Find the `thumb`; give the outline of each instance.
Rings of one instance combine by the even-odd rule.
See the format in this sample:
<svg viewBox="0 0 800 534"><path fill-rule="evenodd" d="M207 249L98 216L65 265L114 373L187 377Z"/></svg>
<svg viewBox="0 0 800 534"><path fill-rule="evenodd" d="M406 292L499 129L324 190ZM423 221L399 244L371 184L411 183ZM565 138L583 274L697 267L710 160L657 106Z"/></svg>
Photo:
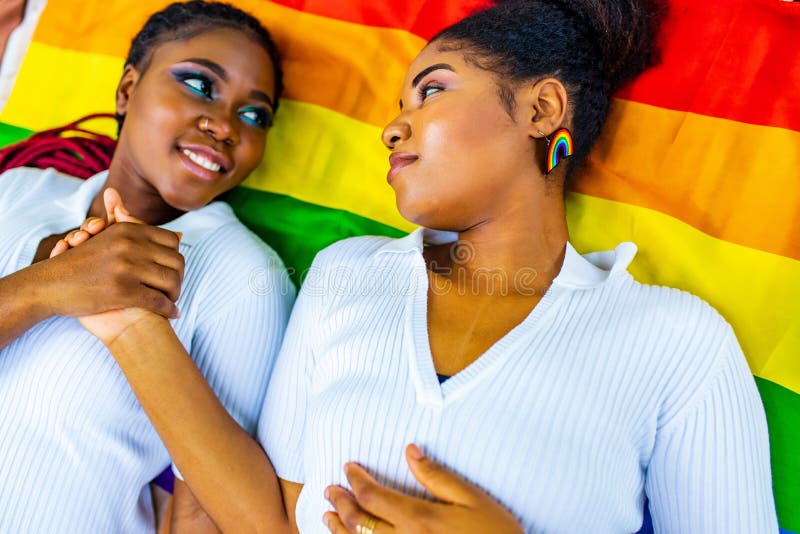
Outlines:
<svg viewBox="0 0 800 534"><path fill-rule="evenodd" d="M129 214L129 212L120 204L115 207L114 212L114 216L117 222L126 222L140 224L144 224L143 221Z"/></svg>
<svg viewBox="0 0 800 534"><path fill-rule="evenodd" d="M465 480L458 475L436 462L427 457L416 445L412 444L406 448L406 456L407 462L415 478L436 498L447 503L473 507L487 496L481 489Z"/></svg>
<svg viewBox="0 0 800 534"><path fill-rule="evenodd" d="M118 206L122 206L122 201L121 196L115 188L109 187L104 192L103 196L104 204L107 215L107 219L108 225L114 224L117 220L116 215L116 209Z"/></svg>

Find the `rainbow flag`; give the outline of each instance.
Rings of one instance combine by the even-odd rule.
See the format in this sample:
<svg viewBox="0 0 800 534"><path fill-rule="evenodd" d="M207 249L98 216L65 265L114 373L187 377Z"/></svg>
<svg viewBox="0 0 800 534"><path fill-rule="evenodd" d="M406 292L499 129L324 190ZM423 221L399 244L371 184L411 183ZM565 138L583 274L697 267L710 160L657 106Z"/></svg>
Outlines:
<svg viewBox="0 0 800 534"><path fill-rule="evenodd" d="M683 288L709 301L734 325L760 390L769 421L775 494L782 529L800 533L800 109L797 96L800 89L800 4L773 0L673 0L663 35L663 62L617 94L607 129L567 199L571 238L578 250L603 250L625 239L638 243L640 251L630 270L639 281ZM481 6L485 0L232 0L264 21L273 33L285 59L286 93L269 136L265 162L249 180L228 196L241 218L281 253L297 282L319 249L339 239L360 234L400 235L412 228L396 211L393 195L384 178L389 162L379 136L383 125L395 115L401 82L409 62L435 32ZM0 115L0 147L36 131L64 124L89 113L113 111L115 89L130 40L150 13L167 5L167 0L48 0L9 102ZM114 123L97 123L99 131L114 134Z"/></svg>

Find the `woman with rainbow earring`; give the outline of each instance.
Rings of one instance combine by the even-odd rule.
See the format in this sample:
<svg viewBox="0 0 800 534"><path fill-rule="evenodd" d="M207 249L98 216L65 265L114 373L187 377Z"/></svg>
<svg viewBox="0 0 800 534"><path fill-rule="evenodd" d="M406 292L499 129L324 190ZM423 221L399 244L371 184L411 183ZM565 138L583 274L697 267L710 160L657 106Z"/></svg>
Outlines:
<svg viewBox="0 0 800 534"><path fill-rule="evenodd" d="M260 419L259 436L269 459L228 417L172 336L165 320L153 314L139 322L117 322L95 330L122 367L201 505L222 530L350 534L575 532L627 533L639 530L647 498L657 532L777 532L766 421L755 385L731 327L707 303L681 291L638 284L626 270L637 249L629 243L583 257L569 244L563 191L603 129L613 91L654 62L659 9L645 0L507 0L439 32L414 60L401 87L400 113L382 132L390 153L388 178L402 216L423 228L402 239L360 237L335 244L318 254L294 309Z"/></svg>

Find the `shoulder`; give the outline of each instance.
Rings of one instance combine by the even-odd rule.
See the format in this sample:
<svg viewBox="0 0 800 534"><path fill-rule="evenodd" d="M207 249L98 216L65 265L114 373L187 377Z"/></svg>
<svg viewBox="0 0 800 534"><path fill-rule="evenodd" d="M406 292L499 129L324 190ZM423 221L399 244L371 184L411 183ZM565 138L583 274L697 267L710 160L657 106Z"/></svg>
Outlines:
<svg viewBox="0 0 800 534"><path fill-rule="evenodd" d="M185 250L187 275L196 280L203 279L206 287L203 293L224 295L231 300L242 294L264 296L268 294L286 296L289 301L293 298L294 288L282 260L274 250L239 221L228 206L222 203L215 203L203 209L203 215L212 227L204 230Z"/></svg>
<svg viewBox="0 0 800 534"><path fill-rule="evenodd" d="M360 236L342 240L330 245L318 253L313 263L314 267L322 269L341 266L364 267L371 263L377 252L385 245L393 241L392 238L377 236Z"/></svg>
<svg viewBox="0 0 800 534"><path fill-rule="evenodd" d="M34 198L38 201L50 201L71 194L83 183L81 179L57 172L53 169L44 169L21 167L6 171L0 175L0 203L4 206L18 205L30 198Z"/></svg>
<svg viewBox="0 0 800 534"><path fill-rule="evenodd" d="M747 363L732 327L714 307L702 299L688 292L668 287L642 284L627 276L625 280L618 280L614 302L618 342L635 366L640 366L658 401L658 423L661 427L698 401L731 365L747 371Z"/></svg>
<svg viewBox="0 0 800 534"><path fill-rule="evenodd" d="M730 326L720 313L709 303L697 296L686 291L670 287L640 283L628 275L621 278L610 288L617 305L626 308L630 316L661 326L670 333L697 334L727 333L731 330Z"/></svg>

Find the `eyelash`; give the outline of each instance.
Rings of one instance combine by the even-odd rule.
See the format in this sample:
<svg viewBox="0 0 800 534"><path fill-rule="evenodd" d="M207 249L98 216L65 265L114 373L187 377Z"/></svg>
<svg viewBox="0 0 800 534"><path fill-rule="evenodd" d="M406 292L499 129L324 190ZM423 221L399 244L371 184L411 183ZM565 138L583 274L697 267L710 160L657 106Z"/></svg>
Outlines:
<svg viewBox="0 0 800 534"><path fill-rule="evenodd" d="M444 88L442 85L435 82L432 82L421 85L418 90L418 94L421 101L423 102L430 96L437 93L427 94L427 91L433 89L438 90L435 92L440 92L444 90Z"/></svg>
<svg viewBox="0 0 800 534"><path fill-rule="evenodd" d="M177 81L184 85L188 90L204 99L209 100L213 99L214 84L209 77L197 72L177 72L173 74ZM190 82L199 82L199 84L193 83Z"/></svg>
<svg viewBox="0 0 800 534"><path fill-rule="evenodd" d="M246 122L263 129L269 128L272 124L273 117L271 113L265 109L257 107L247 107L239 112L240 117ZM246 117L247 113L256 113L256 118L252 119Z"/></svg>
<svg viewBox="0 0 800 534"><path fill-rule="evenodd" d="M202 98L209 101L214 99L214 82L207 76L201 73L195 72L175 72L174 76L178 82L185 86L189 91ZM272 125L273 116L268 110L258 107L246 107L238 113L244 122L262 129L266 129ZM255 117L251 118L247 116L252 113L255 113Z"/></svg>

